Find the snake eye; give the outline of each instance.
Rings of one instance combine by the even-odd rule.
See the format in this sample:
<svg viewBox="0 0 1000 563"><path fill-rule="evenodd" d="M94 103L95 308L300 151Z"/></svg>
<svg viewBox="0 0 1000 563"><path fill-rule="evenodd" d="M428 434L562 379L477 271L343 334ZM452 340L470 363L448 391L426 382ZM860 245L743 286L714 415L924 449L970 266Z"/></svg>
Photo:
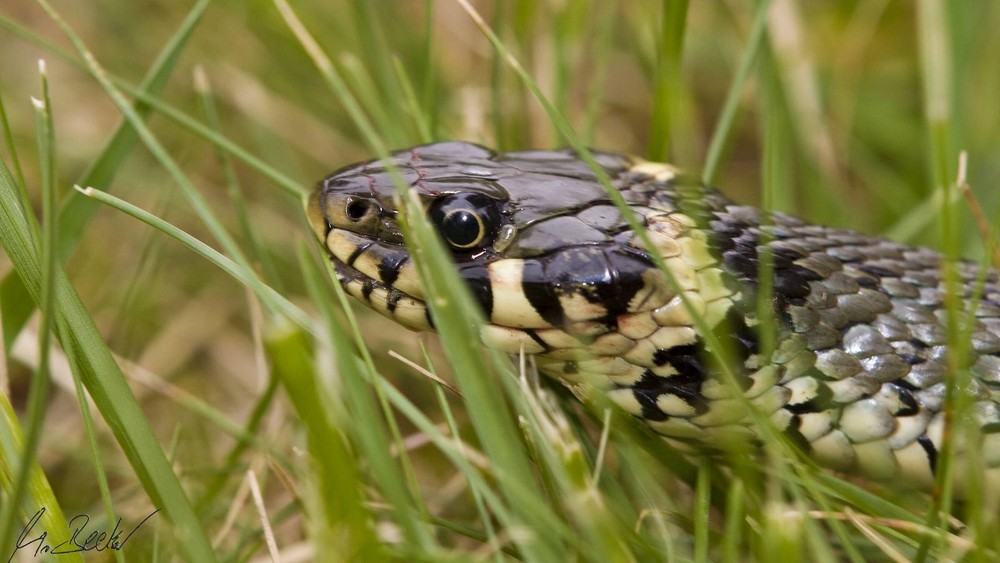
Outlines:
<svg viewBox="0 0 1000 563"><path fill-rule="evenodd" d="M481 248L491 243L499 224L499 215L493 201L489 198L480 194L455 194L434 203L430 211L430 216L444 239L455 249L465 251Z"/></svg>
<svg viewBox="0 0 1000 563"><path fill-rule="evenodd" d="M448 242L458 248L472 248L479 244L485 236L485 231L482 219L476 212L465 209L453 209L443 218L441 229Z"/></svg>

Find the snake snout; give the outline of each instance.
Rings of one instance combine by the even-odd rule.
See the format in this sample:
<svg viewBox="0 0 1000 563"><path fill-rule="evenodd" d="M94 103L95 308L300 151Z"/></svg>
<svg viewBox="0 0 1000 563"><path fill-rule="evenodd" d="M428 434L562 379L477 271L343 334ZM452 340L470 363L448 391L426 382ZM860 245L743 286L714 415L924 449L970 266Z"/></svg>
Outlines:
<svg viewBox="0 0 1000 563"><path fill-rule="evenodd" d="M346 200L344 208L344 213L347 219L352 222L359 223L374 214L380 214L381 208L377 202L370 198L363 198L354 196L350 196Z"/></svg>
<svg viewBox="0 0 1000 563"><path fill-rule="evenodd" d="M381 205L375 198L352 193L346 193L331 190L321 195L319 205L325 221L333 228L349 230L355 233L372 236L377 235L385 213Z"/></svg>

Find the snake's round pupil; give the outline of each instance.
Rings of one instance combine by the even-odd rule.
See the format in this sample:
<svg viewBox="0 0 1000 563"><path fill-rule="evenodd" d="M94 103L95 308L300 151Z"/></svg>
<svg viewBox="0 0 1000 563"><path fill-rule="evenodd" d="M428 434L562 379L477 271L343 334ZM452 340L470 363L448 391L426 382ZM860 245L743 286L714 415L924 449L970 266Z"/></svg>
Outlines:
<svg viewBox="0 0 1000 563"><path fill-rule="evenodd" d="M441 235L456 251L469 251L487 246L491 243L499 226L500 218L495 202L482 194L472 193L461 193L447 196L433 203L429 211L431 220L436 224Z"/></svg>
<svg viewBox="0 0 1000 563"><path fill-rule="evenodd" d="M475 211L464 209L455 209L448 212L442 222L442 233L449 243L458 248L470 248L476 246L484 236L484 227L482 221Z"/></svg>

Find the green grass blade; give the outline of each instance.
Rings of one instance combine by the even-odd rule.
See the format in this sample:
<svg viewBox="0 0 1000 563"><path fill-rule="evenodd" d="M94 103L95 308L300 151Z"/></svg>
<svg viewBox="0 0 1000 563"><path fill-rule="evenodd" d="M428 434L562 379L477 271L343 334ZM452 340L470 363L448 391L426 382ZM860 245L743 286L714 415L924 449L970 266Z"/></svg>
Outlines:
<svg viewBox="0 0 1000 563"><path fill-rule="evenodd" d="M459 384L473 406L469 412L491 412L489 416L479 416L472 420L477 433L495 464L502 490L515 508L519 519L533 532L530 538L520 538L518 544L529 557L540 557L544 560L555 560L560 552L555 543L558 532L544 514L526 508L525 502L514 502L531 497L520 497L513 484L531 483L533 479L521 444L511 435L511 429L516 427L509 411L494 406L497 393L485 375L490 373L482 354L467 340L468 320L478 318L478 310L472 306L468 288L458 280L452 266L439 247L440 243L418 209L406 202L407 218L403 225L405 234L415 245L414 257L424 284L429 286L432 293L448 297L441 299L430 299L435 317L443 323L437 327L456 372L464 375ZM341 101L368 143L381 158L388 156L385 145L325 54L285 0L275 0L275 4L328 84ZM430 272L426 268L426 252L434 252L432 263L436 265ZM456 309L456 302L463 304Z"/></svg>
<svg viewBox="0 0 1000 563"><path fill-rule="evenodd" d="M13 487L13 482L16 478L13 471L23 465L22 452L24 448L23 434L15 413L5 394L0 393L0 489L5 492L3 510L14 513L14 521L22 513L28 518L34 515L39 515L38 523L31 529L33 538L44 531L48 534L47 539L51 546L70 540L69 528L59 503L43 471L37 463L32 464L27 483L27 499L20 507L20 511L10 501L9 493ZM0 557L8 558L13 556L13 541L5 540L0 548ZM67 561L83 562L83 558L78 554L66 554ZM25 551L34 552L34 548L29 548Z"/></svg>
<svg viewBox="0 0 1000 563"><path fill-rule="evenodd" d="M945 359L947 384L942 411L944 417L941 440L942 444L937 460L933 501L928 511L926 525L932 529L938 527L942 512L947 513L952 509L957 440L966 436L960 424L964 390L968 388L970 374L965 364L969 340L961 340L962 332L959 326L959 315L962 311L960 296L957 261L959 257L958 239L956 235L957 206L951 193L957 191L952 181L954 164L951 123L953 107L952 100L952 68L947 12L944 2L937 0L923 0L918 5L918 22L924 114L928 129L933 188L943 193L943 202L939 217L945 259L942 264L943 298L946 311L944 322L947 335L948 353ZM938 545L939 536L927 535L921 545L915 559L923 562Z"/></svg>
<svg viewBox="0 0 1000 563"><path fill-rule="evenodd" d="M186 232L156 216L108 193L91 188L84 189L77 187L80 192L129 215L143 222L173 238L214 264L241 283L251 288L262 302L274 311L278 311L292 320L300 327L310 330L312 323L308 315L276 291L259 280L254 272L237 264L232 260Z"/></svg>
<svg viewBox="0 0 1000 563"><path fill-rule="evenodd" d="M39 251L42 263L40 299L41 319L38 342L39 356L39 365L32 379L29 393L26 431L18 473L0 519L0 545L10 545L17 516L33 470L34 472L51 385L50 360L50 346L54 314L53 288L57 261L58 226L54 211L56 195L55 181L56 169L55 155L56 151L54 130L48 84L44 61L39 61L39 73L41 77L41 99L32 99L35 109L37 134L40 158L42 193L42 219L43 231Z"/></svg>
<svg viewBox="0 0 1000 563"><path fill-rule="evenodd" d="M136 132L137 135L170 175L201 220L228 254L245 269L252 270L245 255L212 211L204 197L190 181L179 166L121 93L114 85L96 59L76 33L53 7L45 0L36 0L40 5L68 38L86 63L87 70L98 82L111 100Z"/></svg>
<svg viewBox="0 0 1000 563"><path fill-rule="evenodd" d="M139 89L149 95L158 95L164 88L183 50L211 0L200 0L192 8L182 24L164 47L151 67ZM137 136L126 120L120 124L102 151L80 178L78 184L106 186L110 184L135 142ZM3 324L4 346L8 349L33 310L28 292L16 275L8 274L0 284L0 318ZM59 230L63 234L59 243L60 257L66 259L71 254L75 244L96 208L91 202L72 191L62 204L59 215ZM136 105L136 113L141 116L149 114L149 106L140 100ZM0 116L7 122L2 106L0 106ZM23 186L23 178L18 169L18 176Z"/></svg>
<svg viewBox="0 0 1000 563"><path fill-rule="evenodd" d="M0 95L0 127L2 127L5 143L10 154L10 159L13 165L15 177L19 185L25 185L25 178L21 167L16 144L14 141L13 134L7 114L6 107L3 101L3 97Z"/></svg>
<svg viewBox="0 0 1000 563"><path fill-rule="evenodd" d="M40 72L42 79L42 99L35 102L43 193L43 221L45 229L38 252L43 256L41 299L42 318L39 332L39 365L32 379L28 401L27 432L23 433L6 395L2 399L3 421L0 425L0 484L5 495L4 502L0 509L0 546L24 545L21 538L34 539L36 528L30 524L37 518L37 524L43 531L51 533L52 545L68 540L69 530L57 501L41 468L37 462L37 453L50 389L50 338L55 314L53 292L56 265L57 223L54 219L55 183L55 147L51 107L44 64L40 62ZM9 186L13 181L5 164L1 163L0 179ZM14 534L20 516L24 516L28 523L17 539ZM83 561L77 554L71 554L73 559Z"/></svg>
<svg viewBox="0 0 1000 563"><path fill-rule="evenodd" d="M688 0L662 0L662 18L658 46L658 57L654 84L652 117L649 135L649 145L647 153L650 159L657 162L666 162L670 160L671 136L680 106L679 95L683 91L681 76L681 63L688 6Z"/></svg>
<svg viewBox="0 0 1000 563"><path fill-rule="evenodd" d="M436 88L437 76L434 55L434 0L425 0L424 7L425 16L422 55L422 81L421 106L423 110L424 120L427 124L430 138L435 139L438 135L438 116L436 95Z"/></svg>
<svg viewBox="0 0 1000 563"><path fill-rule="evenodd" d="M344 312L350 331L349 336L334 314L334 306L322 274L313 262L300 253L300 260L310 294L320 309L334 354L337 370L341 375L345 401L356 419L369 421L364 425L352 425L352 434L365 458L369 460L372 473L377 485L395 509L394 517L412 543L425 549L431 549L434 543L424 523L426 515L418 491L413 485L412 470L409 466L399 431L388 405L384 381L375 369L356 321L347 303L347 297L340 285L335 285L332 292ZM394 447L400 452L401 466L391 459L387 459L381 454ZM362 352L361 361L349 351L356 348Z"/></svg>
<svg viewBox="0 0 1000 563"><path fill-rule="evenodd" d="M161 507L174 525L180 547L186 558L193 561L213 561L214 557L208 542L182 488L165 457L145 417L93 321L61 268L55 268L55 310L59 311L57 322L59 341L70 359L74 374L83 381L154 504ZM4 167L0 172L0 242L35 302L41 301L42 263L37 247L31 242L39 237L36 227L25 220L13 180Z"/></svg>
<svg viewBox="0 0 1000 563"><path fill-rule="evenodd" d="M356 464L345 442L346 438L336 428L331 419L330 407L333 402L326 398L327 391L314 375L312 352L308 335L287 322L283 324L279 321L265 337L265 347L271 360L275 376L281 381L297 413L304 423L308 437L309 451L317 466L319 497L305 505L313 505L318 513L315 518L323 523L314 527L313 535L318 539L317 552L342 561L364 560L369 561L380 555L381 550L371 524L371 517L363 504L361 483L356 473Z"/></svg>
<svg viewBox="0 0 1000 563"><path fill-rule="evenodd" d="M94 467L95 479L97 483L108 523L116 521L116 515L107 478L107 473L105 469L101 448L98 440L98 436L88 404L87 395L80 378L74 378L74 389L76 393L77 403L81 406L80 410L88 441ZM124 556L122 551L116 551L115 556L117 563L124 563Z"/></svg>
<svg viewBox="0 0 1000 563"><path fill-rule="evenodd" d="M454 370L465 401L471 412L489 413L489 416L473 416L472 424L500 479L500 485L515 512L532 531L532 537L517 543L528 557L554 561L561 551L549 523L539 513L528 511L516 492L506 485L511 482L530 484L534 479L522 445L510 431L518 427L510 409L497 399L504 395L497 385L509 381L509 377L495 371L496 363L486 361L492 354L483 354L479 345L468 339L470 320L480 319L481 313L473 304L466 285L459 279L434 230L426 221L415 221L404 224L405 232L411 236L412 255L428 293L436 328L445 346L445 351ZM423 218L420 203L413 198L406 202L406 219Z"/></svg>
<svg viewBox="0 0 1000 563"><path fill-rule="evenodd" d="M707 184L713 184L722 161L723 151L733 128L740 99L746 81L749 77L764 40L770 0L759 0L755 12L752 30L742 57L736 74L727 94L725 102L714 131L712 135L702 174L702 180Z"/></svg>
<svg viewBox="0 0 1000 563"><path fill-rule="evenodd" d="M264 280L278 291L282 291L281 281L276 266L264 248L257 230L253 226L245 196L239 182L230 154L216 146L216 155L223 172L229 197L233 204L240 227L240 234L249 245L256 262L260 264ZM196 67L193 82L207 123L218 135L221 130L221 124L212 93L208 76L201 67Z"/></svg>
<svg viewBox="0 0 1000 563"><path fill-rule="evenodd" d="M296 182L280 171L264 162L228 139L216 133L210 128L163 101L158 97L110 73L105 73L115 86L129 95L134 97L171 121L231 155L246 164L286 193L297 199L303 198L306 194L303 186ZM0 26L39 46L55 56L82 70L88 70L86 63L38 35L10 20L0 16Z"/></svg>
<svg viewBox="0 0 1000 563"><path fill-rule="evenodd" d="M431 128L431 124L424 114L414 91L413 85L400 60L396 57L393 61L397 79L400 83L402 87L406 102L407 110L414 122L418 133L418 143L430 143L433 139Z"/></svg>

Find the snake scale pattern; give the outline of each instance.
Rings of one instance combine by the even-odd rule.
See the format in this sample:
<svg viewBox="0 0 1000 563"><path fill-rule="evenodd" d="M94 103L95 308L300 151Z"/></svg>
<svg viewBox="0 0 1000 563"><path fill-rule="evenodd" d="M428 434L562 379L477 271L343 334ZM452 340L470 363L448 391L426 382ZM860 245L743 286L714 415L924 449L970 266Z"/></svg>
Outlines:
<svg viewBox="0 0 1000 563"><path fill-rule="evenodd" d="M450 246L459 272L483 307L488 323L480 329L483 342L502 350L535 354L540 371L569 385L587 384L603 389L620 405L664 436L709 446L721 436L753 439L755 430L732 385L724 384L708 360L709 350L691 315L649 253L659 253L691 305L739 360L738 382L745 397L820 463L835 469L924 486L932 482L943 436L947 341L940 254L845 230L816 226L776 212L764 226L760 210L732 203L718 192L668 166L617 154L594 154L649 234L654 249L646 248L629 227L590 168L572 151L495 152L471 143L443 142L395 152L392 161L406 183L419 193L430 219ZM379 160L345 167L321 181L309 205L310 219L348 293L402 325L418 330L434 329L421 286L399 230L390 174ZM960 263L961 296L968 312L959 323L972 338L965 364L972 375L964 391L970 406L967 415L980 430L977 463L991 475L1000 474L1000 283L996 272ZM757 295L760 256L766 247L773 263L773 315L777 323L777 342L767 354L760 344ZM967 447L959 443L959 476Z"/></svg>

